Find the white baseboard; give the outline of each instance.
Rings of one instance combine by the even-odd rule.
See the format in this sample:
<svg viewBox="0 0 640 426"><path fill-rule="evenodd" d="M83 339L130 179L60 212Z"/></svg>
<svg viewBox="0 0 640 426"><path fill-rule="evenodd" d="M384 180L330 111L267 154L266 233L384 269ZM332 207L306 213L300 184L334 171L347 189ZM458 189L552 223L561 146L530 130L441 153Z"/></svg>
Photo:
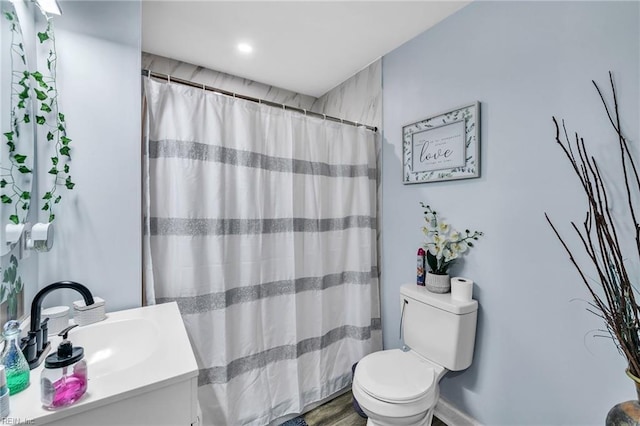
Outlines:
<svg viewBox="0 0 640 426"><path fill-rule="evenodd" d="M435 416L437 417L449 426L482 426L482 424L467 414L461 411L450 402L444 398L440 397L434 411Z"/></svg>

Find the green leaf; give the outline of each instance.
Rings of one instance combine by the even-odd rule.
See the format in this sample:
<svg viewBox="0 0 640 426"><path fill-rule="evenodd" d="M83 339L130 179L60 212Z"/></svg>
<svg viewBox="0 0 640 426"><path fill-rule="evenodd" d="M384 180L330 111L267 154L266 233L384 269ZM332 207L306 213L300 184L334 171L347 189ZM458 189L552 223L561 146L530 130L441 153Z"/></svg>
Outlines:
<svg viewBox="0 0 640 426"><path fill-rule="evenodd" d="M19 172L24 174L29 173L31 173L31 170L27 167L23 165L21 165L18 169Z"/></svg>
<svg viewBox="0 0 640 426"><path fill-rule="evenodd" d="M48 59L47 62L47 68L50 72L51 70L51 64L52 64L51 60Z"/></svg>
<svg viewBox="0 0 640 426"><path fill-rule="evenodd" d="M63 122L65 121L65 117L63 113L59 113L58 116L59 116L59 120L62 122Z"/></svg>
<svg viewBox="0 0 640 426"><path fill-rule="evenodd" d="M13 21L13 17L11 13L7 12L5 12L5 16L7 20L12 21Z"/></svg>
<svg viewBox="0 0 640 426"><path fill-rule="evenodd" d="M38 32L37 35L40 41L40 43L42 43L47 40L49 39L49 35L45 32Z"/></svg>
<svg viewBox="0 0 640 426"><path fill-rule="evenodd" d="M4 133L5 138L6 137L8 141L12 141L13 139L14 132L12 131L10 132L8 132Z"/></svg>
<svg viewBox="0 0 640 426"><path fill-rule="evenodd" d="M19 99L23 99L22 100L30 98L29 97L29 92L27 88L26 87L23 91L18 94Z"/></svg>
<svg viewBox="0 0 640 426"><path fill-rule="evenodd" d="M20 100L17 105L17 108L20 109L24 109L26 108L25 103L25 101L24 100Z"/></svg>
<svg viewBox="0 0 640 426"><path fill-rule="evenodd" d="M43 88L44 89L49 89L49 87L43 80L39 80L41 81L38 81L39 86Z"/></svg>
<svg viewBox="0 0 640 426"><path fill-rule="evenodd" d="M0 196L0 201L5 204L10 204L12 203L12 199L6 195L4 194Z"/></svg>
<svg viewBox="0 0 640 426"><path fill-rule="evenodd" d="M41 116L36 116L36 120L37 124L42 125L46 123L46 121L45 117Z"/></svg>
<svg viewBox="0 0 640 426"><path fill-rule="evenodd" d="M48 95L44 92L34 88L35 93L36 91L37 99L41 101L42 101L48 98Z"/></svg>
<svg viewBox="0 0 640 426"><path fill-rule="evenodd" d="M431 254L429 250L426 250L426 259L428 264L431 271L435 273L438 270L437 259L433 254Z"/></svg>
<svg viewBox="0 0 640 426"><path fill-rule="evenodd" d="M54 134L52 132L48 132L47 135L47 141L52 141L54 138Z"/></svg>
<svg viewBox="0 0 640 426"><path fill-rule="evenodd" d="M57 165L59 161L58 157L51 157L52 163L55 167Z"/></svg>
<svg viewBox="0 0 640 426"><path fill-rule="evenodd" d="M52 111L51 107L45 103L42 103L41 106L41 111L47 112L48 113Z"/></svg>
<svg viewBox="0 0 640 426"><path fill-rule="evenodd" d="M21 195L21 198L24 200L29 200L30 198L30 192L26 191L23 191Z"/></svg>
<svg viewBox="0 0 640 426"><path fill-rule="evenodd" d="M15 151L15 144L12 142L7 142L7 144L9 148L9 152L11 152Z"/></svg>
<svg viewBox="0 0 640 426"><path fill-rule="evenodd" d="M48 172L49 174L56 175L58 174L58 171L56 167L52 167Z"/></svg>
<svg viewBox="0 0 640 426"><path fill-rule="evenodd" d="M4 188L7 184L8 183L5 179L1 179L3 180L0 180L0 188Z"/></svg>
<svg viewBox="0 0 640 426"><path fill-rule="evenodd" d="M27 157L26 155L16 154L15 153L14 158L18 164L23 164L25 161Z"/></svg>
<svg viewBox="0 0 640 426"><path fill-rule="evenodd" d="M22 209L26 211L26 209L27 211L29 207L29 203L25 202L22 205Z"/></svg>
<svg viewBox="0 0 640 426"><path fill-rule="evenodd" d="M68 146L62 146L64 147L60 148L60 154L65 156L70 157L70 147Z"/></svg>
<svg viewBox="0 0 640 426"><path fill-rule="evenodd" d="M54 218L55 220L55 216L54 214L50 214L49 219L48 221L51 222L53 222Z"/></svg>
<svg viewBox="0 0 640 426"><path fill-rule="evenodd" d="M31 73L31 76L37 81L42 81L43 79L43 75L38 71Z"/></svg>
<svg viewBox="0 0 640 426"><path fill-rule="evenodd" d="M49 203L45 203L45 204L42 209L44 211L48 211L50 207Z"/></svg>
<svg viewBox="0 0 640 426"><path fill-rule="evenodd" d="M60 123L57 128L58 128L59 131L64 132L65 130L64 125L63 127Z"/></svg>
<svg viewBox="0 0 640 426"><path fill-rule="evenodd" d="M30 123L31 119L29 114L25 114L23 118L24 122L26 123Z"/></svg>
<svg viewBox="0 0 640 426"><path fill-rule="evenodd" d="M71 181L71 177L69 175L65 181L65 185L67 189L72 190L76 184Z"/></svg>
<svg viewBox="0 0 640 426"><path fill-rule="evenodd" d="M61 200L62 197L60 196L58 196L54 201L55 204L58 204Z"/></svg>
<svg viewBox="0 0 640 426"><path fill-rule="evenodd" d="M44 200L48 200L52 198L52 193L50 192L46 192L42 199Z"/></svg>
<svg viewBox="0 0 640 426"><path fill-rule="evenodd" d="M64 167L64 173L68 173L67 174L69 173L69 169L70 169L68 164L65 164Z"/></svg>
<svg viewBox="0 0 640 426"><path fill-rule="evenodd" d="M62 136L61 139L63 145L68 145L71 140L71 139L65 136Z"/></svg>
<svg viewBox="0 0 640 426"><path fill-rule="evenodd" d="M16 294L21 292L23 288L23 284L20 277L18 277L16 283L14 290Z"/></svg>

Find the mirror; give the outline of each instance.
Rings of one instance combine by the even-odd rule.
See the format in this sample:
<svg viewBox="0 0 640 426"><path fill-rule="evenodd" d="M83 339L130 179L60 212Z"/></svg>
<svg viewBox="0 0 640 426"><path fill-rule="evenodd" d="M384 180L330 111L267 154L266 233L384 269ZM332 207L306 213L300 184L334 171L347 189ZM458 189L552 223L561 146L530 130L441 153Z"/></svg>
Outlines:
<svg viewBox="0 0 640 426"><path fill-rule="evenodd" d="M12 225L14 236L17 231L13 225L18 225L26 222L31 202L34 162L34 140L33 103L31 99L33 80L29 75L28 59L32 56L30 49L29 37L34 37L32 14L25 2L12 2L8 0L0 0L0 9L2 13L0 20L0 131L1 135L0 152L0 256L6 255L13 247L11 233L7 234L7 225Z"/></svg>

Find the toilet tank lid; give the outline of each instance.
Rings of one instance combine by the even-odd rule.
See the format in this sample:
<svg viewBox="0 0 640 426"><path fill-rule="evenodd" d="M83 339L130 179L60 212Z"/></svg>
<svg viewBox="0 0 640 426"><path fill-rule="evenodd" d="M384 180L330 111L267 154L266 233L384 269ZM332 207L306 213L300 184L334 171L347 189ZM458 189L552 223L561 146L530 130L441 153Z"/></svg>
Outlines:
<svg viewBox="0 0 640 426"><path fill-rule="evenodd" d="M409 283L401 286L400 292L404 296L414 299L418 301L455 314L460 315L467 314L478 310L478 303L475 299L470 302L457 300L452 298L450 293L439 294L430 292L423 286L419 286L413 283Z"/></svg>

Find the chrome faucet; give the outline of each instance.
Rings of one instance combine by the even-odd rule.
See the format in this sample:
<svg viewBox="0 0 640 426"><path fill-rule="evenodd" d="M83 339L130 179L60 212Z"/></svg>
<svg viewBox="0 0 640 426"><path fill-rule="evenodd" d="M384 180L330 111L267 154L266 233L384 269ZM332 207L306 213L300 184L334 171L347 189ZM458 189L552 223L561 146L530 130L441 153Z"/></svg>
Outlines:
<svg viewBox="0 0 640 426"><path fill-rule="evenodd" d="M41 363L49 348L50 344L48 341L48 328L47 319L41 323L41 308L42 302L45 296L54 290L59 289L72 289L80 293L84 299L86 306L94 304L94 300L92 295L88 288L79 283L71 281L60 281L48 285L40 290L33 299L31 307L31 319L30 330L27 337L22 339L22 351L31 369L35 368Z"/></svg>

